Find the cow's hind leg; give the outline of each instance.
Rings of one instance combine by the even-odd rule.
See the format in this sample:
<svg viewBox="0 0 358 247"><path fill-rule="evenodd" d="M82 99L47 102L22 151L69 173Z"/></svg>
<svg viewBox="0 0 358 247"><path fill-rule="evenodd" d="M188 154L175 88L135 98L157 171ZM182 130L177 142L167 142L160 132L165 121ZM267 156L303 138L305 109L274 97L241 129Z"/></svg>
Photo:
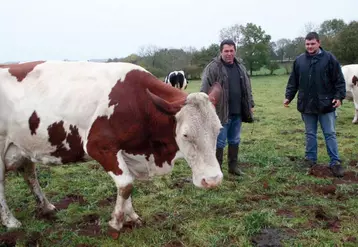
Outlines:
<svg viewBox="0 0 358 247"><path fill-rule="evenodd" d="M115 207L113 212L111 221L109 223L110 226L119 231L123 226L123 222L132 222L137 225L142 225L142 221L136 213L133 208L131 199L131 195L133 187L133 177L130 173L122 156L120 151L117 155L118 162L123 172L121 175L116 175L110 171L109 174L113 179L117 187L117 198Z"/></svg>
<svg viewBox="0 0 358 247"><path fill-rule="evenodd" d="M5 174L6 170L5 155L7 149L7 145L5 140L0 139L0 211L2 224L8 228L16 228L21 226L21 224L13 215L9 209L6 201L5 194Z"/></svg>
<svg viewBox="0 0 358 247"><path fill-rule="evenodd" d="M41 210L42 214L48 214L53 213L56 209L54 205L50 203L42 191L37 178L36 168L34 163L28 160L28 162L21 167L23 168L19 169L22 173L25 181L26 181L32 192L36 200L39 209Z"/></svg>

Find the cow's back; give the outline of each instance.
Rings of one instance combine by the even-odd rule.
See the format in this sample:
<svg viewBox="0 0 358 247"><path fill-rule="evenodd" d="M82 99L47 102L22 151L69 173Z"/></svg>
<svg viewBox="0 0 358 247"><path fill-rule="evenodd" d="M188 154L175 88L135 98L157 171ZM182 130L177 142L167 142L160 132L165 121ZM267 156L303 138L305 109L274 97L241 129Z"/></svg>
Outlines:
<svg viewBox="0 0 358 247"><path fill-rule="evenodd" d="M20 65L11 71L11 68L0 68L0 134L10 142L14 143L27 153L32 155L32 160L51 159L47 162L62 163L57 159L51 160L54 153L69 150L71 145L79 149L85 146L87 134L94 120L99 116L111 116L114 106L109 106L109 95L113 87L119 80L123 81L127 73L134 69L145 70L140 67L132 64L122 63L105 63L52 61L37 64L30 70L23 71ZM23 64L23 69L28 65ZM53 153L47 158L48 153Z"/></svg>

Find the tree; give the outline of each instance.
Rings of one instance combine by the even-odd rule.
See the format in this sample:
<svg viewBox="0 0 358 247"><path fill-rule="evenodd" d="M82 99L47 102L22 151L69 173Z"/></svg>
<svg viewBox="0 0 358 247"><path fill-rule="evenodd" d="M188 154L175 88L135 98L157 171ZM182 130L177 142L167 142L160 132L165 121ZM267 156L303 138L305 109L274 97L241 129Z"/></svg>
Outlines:
<svg viewBox="0 0 358 247"><path fill-rule="evenodd" d="M319 33L322 47L326 49L327 50L332 50L335 42L336 42L336 37L346 26L345 22L343 20L339 19L334 19L330 20L327 20L323 22L320 26Z"/></svg>
<svg viewBox="0 0 358 247"><path fill-rule="evenodd" d="M237 48L239 45L241 40L241 36L242 30L240 25L239 24L235 24L235 25L225 28L222 29L221 28L219 38L220 36L220 42L225 39L232 39L235 43Z"/></svg>
<svg viewBox="0 0 358 247"><path fill-rule="evenodd" d="M252 23L248 23L245 27L241 25L242 40L241 44L240 51L241 56L244 61L245 65L250 72L250 76L254 70L258 70L265 65L268 65L270 61L270 46L271 36L266 34L264 30L260 26L256 26L256 25Z"/></svg>
<svg viewBox="0 0 358 247"><path fill-rule="evenodd" d="M139 49L139 53L138 51L139 56L144 57L146 58L148 65L155 67L155 64L157 57L156 58L157 53L160 49L158 46L154 45L148 45L146 46L141 46Z"/></svg>
<svg viewBox="0 0 358 247"><path fill-rule="evenodd" d="M345 22L341 19L334 19L330 20L327 20L323 22L320 26L319 30L319 34L323 36L328 36L326 37L332 38L335 36L347 26Z"/></svg>
<svg viewBox="0 0 358 247"><path fill-rule="evenodd" d="M337 39L333 47L333 53L336 55L337 59L346 64L353 63L357 63L358 61L358 23L357 21L353 21L350 23L338 34Z"/></svg>
<svg viewBox="0 0 358 247"><path fill-rule="evenodd" d="M319 30L319 26L315 24L312 22L308 22L306 23L305 23L303 28L302 35L304 37L310 32L318 32Z"/></svg>
<svg viewBox="0 0 358 247"><path fill-rule="evenodd" d="M277 49L276 51L278 56L281 60L283 63L283 61L286 56L287 52L286 50L288 46L291 42L291 40L284 38L280 39L276 42L276 49Z"/></svg>

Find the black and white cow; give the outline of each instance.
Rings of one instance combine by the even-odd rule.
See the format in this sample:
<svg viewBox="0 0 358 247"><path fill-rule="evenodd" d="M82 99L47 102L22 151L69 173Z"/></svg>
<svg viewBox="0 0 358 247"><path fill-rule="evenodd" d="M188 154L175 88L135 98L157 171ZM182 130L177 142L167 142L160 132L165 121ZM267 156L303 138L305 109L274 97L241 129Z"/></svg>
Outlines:
<svg viewBox="0 0 358 247"><path fill-rule="evenodd" d="M172 86L178 88L182 90L186 89L188 82L185 76L185 74L183 70L179 70L181 71L173 71L171 72L165 77L164 82L168 84L170 83Z"/></svg>

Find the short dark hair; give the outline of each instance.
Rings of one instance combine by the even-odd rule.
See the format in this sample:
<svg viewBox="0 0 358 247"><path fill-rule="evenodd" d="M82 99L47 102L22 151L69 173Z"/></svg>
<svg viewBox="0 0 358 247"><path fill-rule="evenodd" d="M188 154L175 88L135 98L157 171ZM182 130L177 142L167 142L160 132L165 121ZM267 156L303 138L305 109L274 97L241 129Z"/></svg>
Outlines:
<svg viewBox="0 0 358 247"><path fill-rule="evenodd" d="M224 39L220 44L220 53L223 49L223 46L226 45L234 46L235 51L236 50L236 46L235 42L231 39Z"/></svg>
<svg viewBox="0 0 358 247"><path fill-rule="evenodd" d="M317 32L310 32L306 35L305 39L307 40L311 40L316 39L318 42L319 40L319 36Z"/></svg>

